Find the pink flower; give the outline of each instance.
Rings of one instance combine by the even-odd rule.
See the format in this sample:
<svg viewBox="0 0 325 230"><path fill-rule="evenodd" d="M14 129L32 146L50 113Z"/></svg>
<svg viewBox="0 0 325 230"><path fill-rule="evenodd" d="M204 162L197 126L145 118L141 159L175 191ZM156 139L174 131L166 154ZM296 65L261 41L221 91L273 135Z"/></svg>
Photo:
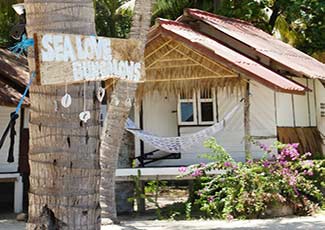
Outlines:
<svg viewBox="0 0 325 230"><path fill-rule="evenodd" d="M178 170L180 173L185 173L187 171L187 167L181 166L183 167L179 167Z"/></svg>
<svg viewBox="0 0 325 230"><path fill-rule="evenodd" d="M308 152L304 154L306 155L304 156L312 156L312 153Z"/></svg>
<svg viewBox="0 0 325 230"><path fill-rule="evenodd" d="M234 218L232 215L228 214L226 218L228 221L232 221Z"/></svg>
<svg viewBox="0 0 325 230"><path fill-rule="evenodd" d="M263 167L268 168L270 166L270 162L268 161L264 161L263 163Z"/></svg>
<svg viewBox="0 0 325 230"><path fill-rule="evenodd" d="M214 201L214 197L213 196L209 196L207 200L208 200L209 203L212 203Z"/></svg>
<svg viewBox="0 0 325 230"><path fill-rule="evenodd" d="M300 194L297 188L295 187L297 186L293 186L293 188L297 196L301 195Z"/></svg>
<svg viewBox="0 0 325 230"><path fill-rule="evenodd" d="M230 162L224 162L224 166L227 167L233 167L233 164Z"/></svg>
<svg viewBox="0 0 325 230"><path fill-rule="evenodd" d="M299 144L295 143L296 144L288 144L281 150L280 155L276 158L281 161L281 160L283 161L288 159L290 160L294 160L298 159L300 155L297 149L297 148Z"/></svg>
<svg viewBox="0 0 325 230"><path fill-rule="evenodd" d="M292 176L289 176L289 185L293 186L296 185L296 177L294 175L290 175Z"/></svg>
<svg viewBox="0 0 325 230"><path fill-rule="evenodd" d="M260 144L260 146L259 146L263 151L268 152L270 151L269 147L265 144Z"/></svg>
<svg viewBox="0 0 325 230"><path fill-rule="evenodd" d="M292 147L296 149L299 147L299 143L295 143L291 144Z"/></svg>
<svg viewBox="0 0 325 230"><path fill-rule="evenodd" d="M310 170L306 171L308 170L304 170L303 173L304 175L313 176L313 172Z"/></svg>
<svg viewBox="0 0 325 230"><path fill-rule="evenodd" d="M194 177L202 176L203 174L202 170L198 169L197 169L190 175Z"/></svg>

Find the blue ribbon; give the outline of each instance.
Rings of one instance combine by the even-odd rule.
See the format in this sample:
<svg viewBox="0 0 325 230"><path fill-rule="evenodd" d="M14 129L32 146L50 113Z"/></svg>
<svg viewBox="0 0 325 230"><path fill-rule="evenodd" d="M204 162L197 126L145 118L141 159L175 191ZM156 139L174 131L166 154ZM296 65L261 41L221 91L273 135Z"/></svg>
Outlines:
<svg viewBox="0 0 325 230"><path fill-rule="evenodd" d="M26 34L23 34L22 36L22 40L14 45L13 47L9 48L9 50L16 54L19 57L25 50L26 52L28 48L32 46L34 46L34 39L30 38L28 40Z"/></svg>
<svg viewBox="0 0 325 230"><path fill-rule="evenodd" d="M15 113L16 114L18 114L21 107L28 91L36 75L36 73L34 70L31 75L30 80L27 86L26 87L24 92L16 108Z"/></svg>

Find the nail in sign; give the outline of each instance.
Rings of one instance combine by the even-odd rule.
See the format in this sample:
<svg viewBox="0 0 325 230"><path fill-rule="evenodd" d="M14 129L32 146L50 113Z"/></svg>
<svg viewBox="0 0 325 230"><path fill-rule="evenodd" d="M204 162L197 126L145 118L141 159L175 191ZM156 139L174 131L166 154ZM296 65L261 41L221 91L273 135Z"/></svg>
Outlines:
<svg viewBox="0 0 325 230"><path fill-rule="evenodd" d="M62 34L35 34L36 47L35 47L37 56L36 61L37 70L40 75L42 85L73 83L88 81L105 80L109 78L117 78L135 82L139 82L143 71L141 67L140 42L132 39L118 39L90 36Z"/></svg>

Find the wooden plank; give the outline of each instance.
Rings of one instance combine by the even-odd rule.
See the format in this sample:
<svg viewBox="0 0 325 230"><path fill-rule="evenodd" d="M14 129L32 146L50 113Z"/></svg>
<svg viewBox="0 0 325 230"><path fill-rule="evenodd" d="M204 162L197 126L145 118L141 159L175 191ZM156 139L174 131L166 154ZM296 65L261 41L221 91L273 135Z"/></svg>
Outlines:
<svg viewBox="0 0 325 230"><path fill-rule="evenodd" d="M98 81L105 80L109 78L117 78L135 82L139 82L144 70L141 65L142 61L140 53L140 42L133 39L120 39L78 35L45 33L47 34L34 34L36 61L36 70L40 78L42 85L61 84L68 84L87 81Z"/></svg>
<svg viewBox="0 0 325 230"><path fill-rule="evenodd" d="M314 154L318 153L322 153L321 143L322 141L319 131L314 127L298 127L294 128L290 127L278 127L277 129L278 133L279 141L283 143L299 143L299 152L302 153L310 152Z"/></svg>
<svg viewBox="0 0 325 230"><path fill-rule="evenodd" d="M251 146L251 142L249 139L251 135L251 130L250 111L250 83L248 82L247 81L246 86L244 104L244 124L245 142L245 157L246 161L252 159L252 155L251 157L252 151Z"/></svg>

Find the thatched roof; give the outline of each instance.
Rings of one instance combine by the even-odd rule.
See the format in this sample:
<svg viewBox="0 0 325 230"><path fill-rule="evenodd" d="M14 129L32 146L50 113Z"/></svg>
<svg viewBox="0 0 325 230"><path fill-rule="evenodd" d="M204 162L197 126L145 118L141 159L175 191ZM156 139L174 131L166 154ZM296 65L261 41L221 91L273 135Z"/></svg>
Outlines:
<svg viewBox="0 0 325 230"><path fill-rule="evenodd" d="M287 93L304 94L307 88L273 71L261 64L230 48L225 46L219 41L198 31L190 26L180 22L160 19L151 30L148 37L145 54L145 59L146 75L143 84L139 87L138 94L140 98L146 93L156 91L170 93L179 93L191 95L194 88L195 89L224 88L231 91L241 89L250 78L274 90Z"/></svg>
<svg viewBox="0 0 325 230"><path fill-rule="evenodd" d="M0 105L5 106L11 106L13 107L17 105L21 97L23 92L29 81L29 74L28 69L27 62L26 58L22 57L18 57L9 51L4 49L0 49ZM23 106L29 106L29 100L27 97L24 101Z"/></svg>
<svg viewBox="0 0 325 230"><path fill-rule="evenodd" d="M201 89L202 91L215 87L227 87L230 91L237 87L235 86L243 85L245 82L237 73L226 67L216 62L212 59L199 53L177 40L166 37L160 35L160 36L148 42L145 53L145 61L146 73L145 82L139 87L138 96L150 92L157 91L175 94L178 93L192 95L192 89Z"/></svg>

